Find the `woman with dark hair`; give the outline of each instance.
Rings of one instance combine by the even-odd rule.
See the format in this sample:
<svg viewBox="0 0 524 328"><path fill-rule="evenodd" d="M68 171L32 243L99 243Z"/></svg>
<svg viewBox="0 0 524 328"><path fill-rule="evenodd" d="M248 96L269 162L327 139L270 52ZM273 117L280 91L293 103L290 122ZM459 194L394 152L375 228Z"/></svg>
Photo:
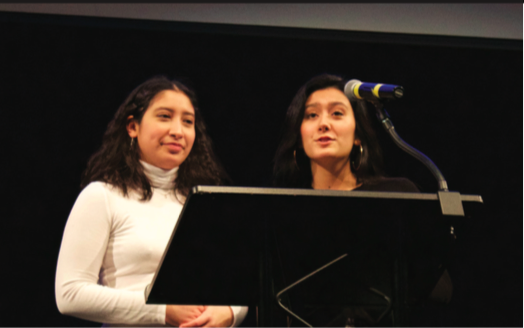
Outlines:
<svg viewBox="0 0 524 328"><path fill-rule="evenodd" d="M194 184L218 185L229 179L213 154L212 144L197 106L195 94L180 82L171 81L164 77L155 77L141 84L124 101L109 124L99 151L92 156L83 175L82 190L75 203L66 224L57 266L55 290L57 305L61 313L113 326L235 326L241 323L247 312L246 307L212 306L145 305L144 290L152 281L186 198Z"/></svg>
<svg viewBox="0 0 524 328"><path fill-rule="evenodd" d="M283 137L276 153L274 168L274 185L279 187L347 190L418 191L413 183L404 178L383 178L381 150L369 120L366 104L363 100L349 101L344 92L345 81L338 76L323 74L312 79L299 89L287 111Z"/></svg>
<svg viewBox="0 0 524 328"><path fill-rule="evenodd" d="M313 78L299 89L287 111L283 136L275 156L274 173L274 185L278 187L342 190L415 192L419 192L418 188L407 178L385 178L382 168L382 157L379 144L370 122L365 100L350 101L344 93L345 80L337 76L324 74ZM429 296L432 301L449 302L452 291L452 285L448 274L446 270ZM350 325L354 324L355 320L363 325L373 325L377 323L363 309L344 311L349 317ZM314 312L321 316L322 310ZM347 322L335 322L343 325ZM337 313L338 318L345 318Z"/></svg>

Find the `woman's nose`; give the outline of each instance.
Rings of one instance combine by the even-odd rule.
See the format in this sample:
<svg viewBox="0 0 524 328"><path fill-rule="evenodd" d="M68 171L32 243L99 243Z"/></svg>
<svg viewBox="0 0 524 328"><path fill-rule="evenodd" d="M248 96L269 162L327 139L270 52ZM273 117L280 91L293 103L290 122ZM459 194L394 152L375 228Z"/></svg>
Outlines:
<svg viewBox="0 0 524 328"><path fill-rule="evenodd" d="M182 126L180 122L178 122L174 121L171 125L170 127L169 134L173 136L178 139L179 137L180 139L183 135L182 130Z"/></svg>
<svg viewBox="0 0 524 328"><path fill-rule="evenodd" d="M319 123L319 131L323 133L329 130L330 128L329 123L327 118L323 116L321 116Z"/></svg>

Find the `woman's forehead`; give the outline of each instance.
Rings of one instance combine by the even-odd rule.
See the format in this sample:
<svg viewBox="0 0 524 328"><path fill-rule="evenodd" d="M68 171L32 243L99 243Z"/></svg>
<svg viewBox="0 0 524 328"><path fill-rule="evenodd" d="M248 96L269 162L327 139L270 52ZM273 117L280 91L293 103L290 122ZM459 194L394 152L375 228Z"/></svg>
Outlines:
<svg viewBox="0 0 524 328"><path fill-rule="evenodd" d="M351 107L350 103L348 99L343 92L336 88L332 87L333 88L328 88L315 91L310 95L306 101L305 105L306 109L311 106L330 105L342 104L348 107Z"/></svg>
<svg viewBox="0 0 524 328"><path fill-rule="evenodd" d="M164 90L155 95L152 100L149 107L161 107L168 108L173 110L177 109L181 109L194 113L194 109L191 101L188 96L184 93L180 91L170 90Z"/></svg>

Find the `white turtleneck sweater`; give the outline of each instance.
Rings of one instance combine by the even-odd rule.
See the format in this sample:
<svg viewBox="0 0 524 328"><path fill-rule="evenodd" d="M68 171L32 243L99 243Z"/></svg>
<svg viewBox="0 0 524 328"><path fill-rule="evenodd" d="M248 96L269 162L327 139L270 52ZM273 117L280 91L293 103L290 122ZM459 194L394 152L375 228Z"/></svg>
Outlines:
<svg viewBox="0 0 524 328"><path fill-rule="evenodd" d="M173 188L178 168L167 171L141 161L146 175L150 180L153 192L152 199L148 201L140 201L141 194L131 190L126 198L118 188L102 182L93 182L83 189L76 200L66 224L57 265L55 288L57 306L61 313L97 322L103 322L107 326L165 326L166 305L146 305L144 293L146 287L152 280L186 199L178 193L176 198ZM247 312L247 307L232 306L234 317L233 326L239 326Z"/></svg>

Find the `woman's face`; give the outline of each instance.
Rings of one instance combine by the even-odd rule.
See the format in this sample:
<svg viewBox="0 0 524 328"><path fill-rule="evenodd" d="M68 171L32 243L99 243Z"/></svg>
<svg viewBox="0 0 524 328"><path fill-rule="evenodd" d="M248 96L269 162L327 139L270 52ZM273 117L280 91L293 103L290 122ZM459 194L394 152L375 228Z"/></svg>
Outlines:
<svg viewBox="0 0 524 328"><path fill-rule="evenodd" d="M192 148L195 138L195 111L191 102L187 96L182 92L171 90L164 90L156 95L151 101L149 106L144 114L140 124L134 121L130 115L127 127L130 138L136 138L140 152L140 157L143 161L163 169L172 169L179 166L188 156Z"/></svg>
<svg viewBox="0 0 524 328"><path fill-rule="evenodd" d="M341 159L349 159L349 155L354 145L360 145L360 140L355 140L355 121L352 107L347 97L341 91L336 88L326 88L312 93L308 98L305 105L305 112L301 127L301 136L304 151L311 161L322 163L329 164L329 161L337 161Z"/></svg>

